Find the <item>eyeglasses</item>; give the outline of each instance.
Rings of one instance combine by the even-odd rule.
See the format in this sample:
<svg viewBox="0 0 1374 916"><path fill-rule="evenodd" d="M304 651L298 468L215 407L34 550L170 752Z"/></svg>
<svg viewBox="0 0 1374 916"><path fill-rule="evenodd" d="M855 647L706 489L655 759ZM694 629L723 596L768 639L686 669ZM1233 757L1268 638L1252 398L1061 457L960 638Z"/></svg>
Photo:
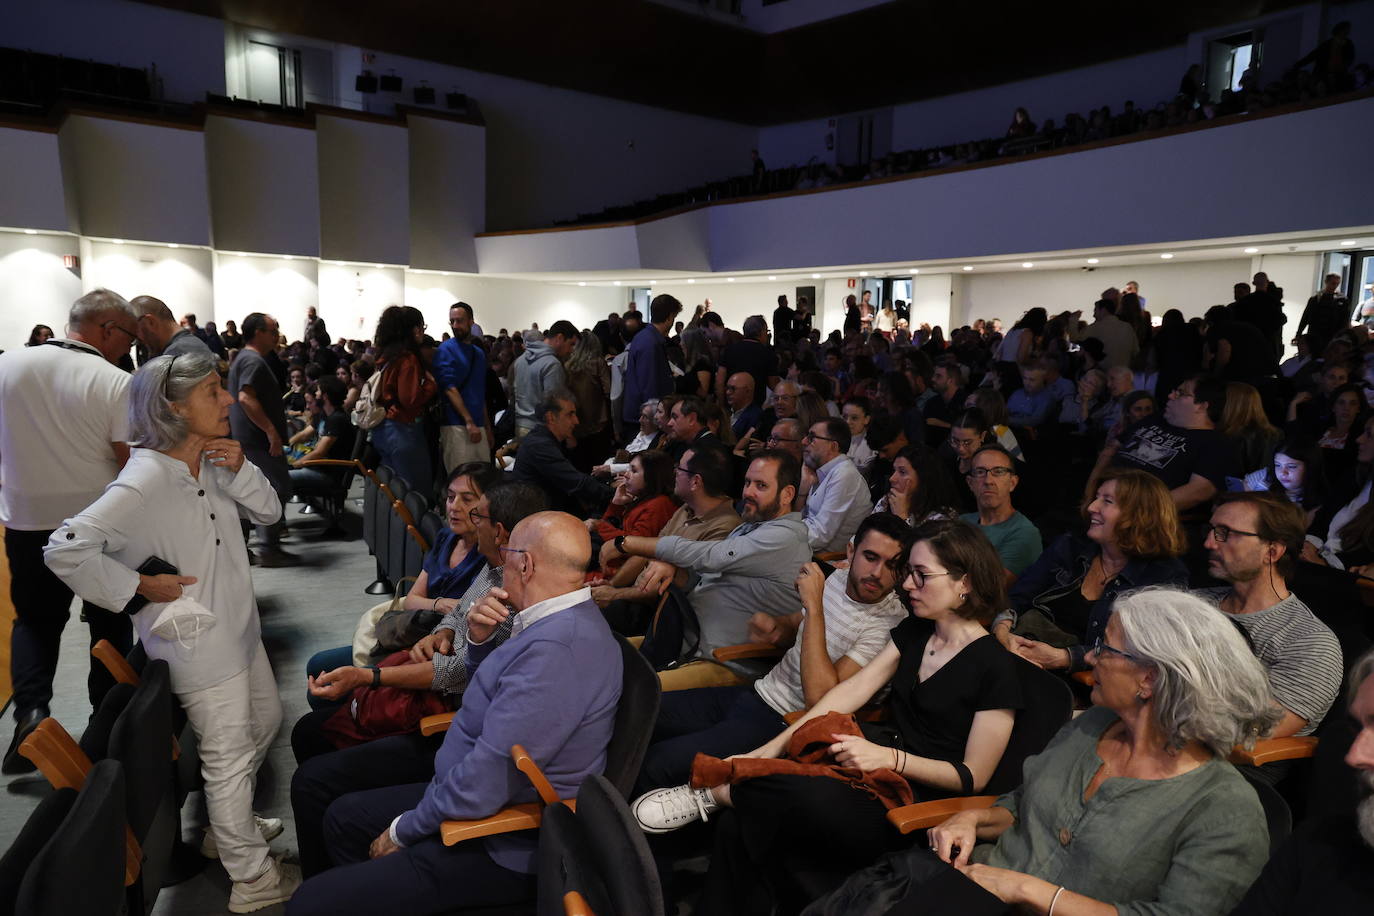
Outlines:
<svg viewBox="0 0 1374 916"><path fill-rule="evenodd" d="M812 441L819 440L831 442L837 442L837 439L808 432L804 437L802 441Z"/></svg>
<svg viewBox="0 0 1374 916"><path fill-rule="evenodd" d="M479 519L491 520L491 516L479 513L476 508L469 509L468 516L473 526L478 524Z"/></svg>
<svg viewBox="0 0 1374 916"><path fill-rule="evenodd" d="M1204 526L1217 543L1226 543L1232 535L1236 535L1262 537L1259 533L1234 529L1224 525L1215 525L1207 524Z"/></svg>
<svg viewBox="0 0 1374 916"><path fill-rule="evenodd" d="M1171 396L1180 399L1186 398L1191 399L1194 397L1194 392L1190 391L1186 391L1181 387L1176 387L1171 391Z"/></svg>
<svg viewBox="0 0 1374 916"><path fill-rule="evenodd" d="M1000 479L1013 474L1014 470L1011 468L1003 466L988 468L974 468L969 471L966 476L975 479L983 479L989 476Z"/></svg>
<svg viewBox="0 0 1374 916"><path fill-rule="evenodd" d="M1099 657L1104 652L1118 656L1132 662L1140 663L1141 659L1137 656L1118 649L1107 644L1104 636L1098 636L1093 645L1091 652Z"/></svg>
<svg viewBox="0 0 1374 916"><path fill-rule="evenodd" d="M100 326L107 330L113 327L115 329L120 331L126 335L132 340L137 340L137 334L126 329L115 321L107 321Z"/></svg>
<svg viewBox="0 0 1374 916"><path fill-rule="evenodd" d="M770 435L767 441L769 444L786 443L793 443L801 441L800 439Z"/></svg>
<svg viewBox="0 0 1374 916"><path fill-rule="evenodd" d="M906 565L900 568L901 578L900 582L905 582L909 578L913 581L917 588L923 588L929 579L953 575L949 572L935 573L929 573L917 567L910 565Z"/></svg>
<svg viewBox="0 0 1374 916"><path fill-rule="evenodd" d="M676 466L675 464L674 469L675 473L679 473L691 476L692 472L688 469L684 467Z"/></svg>
<svg viewBox="0 0 1374 916"><path fill-rule="evenodd" d="M163 395L165 400L171 403L170 383L175 362L179 355L173 355L169 361L163 382Z"/></svg>

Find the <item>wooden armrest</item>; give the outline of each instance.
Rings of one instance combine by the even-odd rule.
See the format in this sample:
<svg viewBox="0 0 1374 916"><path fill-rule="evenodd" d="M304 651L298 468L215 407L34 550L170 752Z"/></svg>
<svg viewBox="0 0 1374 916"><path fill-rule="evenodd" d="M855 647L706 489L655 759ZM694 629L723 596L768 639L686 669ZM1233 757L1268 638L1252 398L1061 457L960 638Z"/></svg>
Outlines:
<svg viewBox="0 0 1374 916"><path fill-rule="evenodd" d="M296 462L295 467L301 468L318 467L339 467L346 468L351 467L361 472L361 463L352 459L333 459L324 458L320 459L314 459L304 460Z"/></svg>
<svg viewBox="0 0 1374 916"><path fill-rule="evenodd" d="M585 899L578 891L568 891L563 897L564 916L597 916Z"/></svg>
<svg viewBox="0 0 1374 916"><path fill-rule="evenodd" d="M422 717L420 724L421 735L430 736L448 731L455 714L454 711Z"/></svg>
<svg viewBox="0 0 1374 916"><path fill-rule="evenodd" d="M953 815L962 811L982 809L992 807L998 796L970 796L930 801L904 806L888 811L886 819L904 835L915 831L936 826Z"/></svg>
<svg viewBox="0 0 1374 916"><path fill-rule="evenodd" d="M1091 671L1079 671L1068 675L1071 679L1085 686L1092 687L1094 683L1093 676Z"/></svg>
<svg viewBox="0 0 1374 916"><path fill-rule="evenodd" d="M847 555L847 551L828 551L826 552L817 552L813 554L813 559L818 562L832 563L846 559Z"/></svg>
<svg viewBox="0 0 1374 916"><path fill-rule="evenodd" d="M132 667L124 656L107 639L100 639L91 649L91 655L100 661L116 682L138 687L141 679L139 675Z"/></svg>
<svg viewBox="0 0 1374 916"><path fill-rule="evenodd" d="M20 754L30 760L48 780L54 789L68 788L80 790L93 763L81 749L77 743L56 719L50 717L43 720L22 742L19 749Z"/></svg>
<svg viewBox="0 0 1374 916"><path fill-rule="evenodd" d="M1255 742L1253 749L1247 750L1241 746L1235 746L1228 758L1232 764L1258 766L1281 761L1308 758L1313 757L1319 740L1315 736L1260 739Z"/></svg>
<svg viewBox="0 0 1374 916"><path fill-rule="evenodd" d="M540 797L540 802L512 805L488 817L479 819L444 821L441 827L441 839L446 846L470 839L504 833L537 828L542 820L542 810L547 805L560 803L558 796L542 771L522 745L517 744L511 747L511 757L516 767L528 778ZM575 811L575 800L570 799L562 802ZM441 717L433 716L425 719L436 719Z"/></svg>
<svg viewBox="0 0 1374 916"><path fill-rule="evenodd" d="M413 524L407 524L407 532L416 542L422 551L427 552L429 548L429 544Z"/></svg>
<svg viewBox="0 0 1374 916"><path fill-rule="evenodd" d="M721 647L713 650L713 657L718 661L724 662L743 659L762 658L780 658L786 653L786 649L766 643L745 643Z"/></svg>
<svg viewBox="0 0 1374 916"><path fill-rule="evenodd" d="M416 526L416 521L413 516L406 507L400 500L393 500L391 505L393 512L395 512L407 526L412 527Z"/></svg>

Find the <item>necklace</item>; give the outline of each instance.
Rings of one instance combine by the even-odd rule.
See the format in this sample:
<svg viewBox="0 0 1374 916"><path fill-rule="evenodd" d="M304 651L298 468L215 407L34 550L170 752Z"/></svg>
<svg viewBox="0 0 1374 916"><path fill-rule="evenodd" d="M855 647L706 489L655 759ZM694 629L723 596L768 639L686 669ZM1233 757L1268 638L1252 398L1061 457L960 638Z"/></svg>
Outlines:
<svg viewBox="0 0 1374 916"><path fill-rule="evenodd" d="M1124 561L1109 573L1106 560L1104 555L1100 554L1097 559L1101 581L1101 585L1105 586L1107 582L1116 576L1126 565Z"/></svg>

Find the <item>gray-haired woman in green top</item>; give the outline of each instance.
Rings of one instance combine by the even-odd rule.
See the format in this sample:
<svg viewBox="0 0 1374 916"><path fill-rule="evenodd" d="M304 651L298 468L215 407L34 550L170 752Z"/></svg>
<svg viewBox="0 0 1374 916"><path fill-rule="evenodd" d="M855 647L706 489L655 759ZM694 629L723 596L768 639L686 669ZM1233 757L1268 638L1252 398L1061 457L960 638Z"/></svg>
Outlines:
<svg viewBox="0 0 1374 916"><path fill-rule="evenodd" d="M1003 902L1053 916L1216 914L1229 912L1261 870L1268 853L1266 822L1256 794L1225 758L1232 747L1267 733L1280 718L1263 670L1235 627L1214 606L1185 592L1147 588L1118 598L1105 636L1087 657L1093 668L1093 708L1064 727L1043 753L1026 761L1024 784L985 810L961 812L928 832L932 851Z"/></svg>

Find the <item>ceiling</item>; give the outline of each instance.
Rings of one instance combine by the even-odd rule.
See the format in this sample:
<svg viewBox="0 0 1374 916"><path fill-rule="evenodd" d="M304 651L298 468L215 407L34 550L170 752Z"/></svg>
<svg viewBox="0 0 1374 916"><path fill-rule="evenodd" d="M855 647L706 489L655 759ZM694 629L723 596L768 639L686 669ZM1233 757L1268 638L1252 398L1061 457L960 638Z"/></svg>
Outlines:
<svg viewBox="0 0 1374 916"><path fill-rule="evenodd" d="M996 0L978 4L901 0L769 36L644 0L497 0L458 2L422 0L142 0L150 4L224 19L248 26L360 46L713 117L760 125L823 117L999 84L1181 44L1191 32L1302 4L1300 0L1200 0L1138 4L1106 4L1084 0L1050 3Z"/></svg>

